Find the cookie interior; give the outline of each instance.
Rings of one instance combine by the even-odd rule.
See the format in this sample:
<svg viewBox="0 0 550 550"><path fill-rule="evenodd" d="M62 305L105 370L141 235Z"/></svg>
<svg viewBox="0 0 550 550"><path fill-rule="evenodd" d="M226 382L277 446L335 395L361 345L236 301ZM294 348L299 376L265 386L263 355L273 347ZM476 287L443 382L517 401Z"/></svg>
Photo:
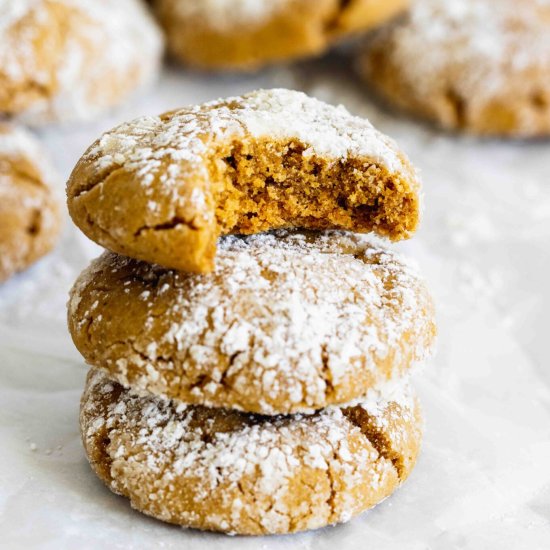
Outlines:
<svg viewBox="0 0 550 550"><path fill-rule="evenodd" d="M375 231L394 240L410 236L418 224L418 199L408 182L398 175L391 174L377 162L350 156L344 160L333 160L310 154L306 145L297 141L251 140L231 143L218 151L210 167L217 221L222 234L236 233L251 234L277 228L300 227L317 230L335 228L366 232Z"/></svg>

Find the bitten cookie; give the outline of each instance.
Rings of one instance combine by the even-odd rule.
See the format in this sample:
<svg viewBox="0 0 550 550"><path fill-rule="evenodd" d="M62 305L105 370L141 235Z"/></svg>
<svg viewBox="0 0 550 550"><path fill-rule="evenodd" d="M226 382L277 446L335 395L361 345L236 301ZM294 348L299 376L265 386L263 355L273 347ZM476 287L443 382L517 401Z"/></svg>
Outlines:
<svg viewBox="0 0 550 550"><path fill-rule="evenodd" d="M26 268L52 249L58 237L61 218L59 201L54 198L51 185L55 178L53 170L46 160L46 155L36 140L28 132L0 122L0 283L13 274Z"/></svg>
<svg viewBox="0 0 550 550"><path fill-rule="evenodd" d="M297 532L344 521L375 505L392 493L407 478L415 463L421 442L421 417L416 397L406 388L385 400L370 399L359 405L345 409L331 408L309 416L264 417L197 406L176 406L172 402L148 396L141 397L134 395L96 370L91 370L81 404L81 430L84 446L92 468L111 490L128 498L134 508L158 519L188 527L251 535Z"/></svg>
<svg viewBox="0 0 550 550"><path fill-rule="evenodd" d="M517 137L534 137L550 134L550 3L537 0L460 0L423 0L415 3L409 15L385 29L378 31L368 43L358 66L371 87L390 102L414 114L431 120L446 128L464 130L475 134Z"/></svg>
<svg viewBox="0 0 550 550"><path fill-rule="evenodd" d="M273 62L320 54L336 41L350 34L368 29L389 19L408 6L410 0L353 0L346 2L334 0L195 0L154 0L153 5L167 36L168 47L174 56L185 63L202 68L233 70L252 70Z"/></svg>
<svg viewBox="0 0 550 550"><path fill-rule="evenodd" d="M140 0L2 0L0 9L0 113L18 118L29 124L92 118L102 111L121 102L136 89L150 82L157 75L162 53L162 35Z"/></svg>
<svg viewBox="0 0 550 550"><path fill-rule="evenodd" d="M217 236L232 233L248 234L284 227L316 229L339 228L362 232L374 231L396 240L409 237L416 229L419 217L419 183L409 162L390 139L377 131L368 121L352 116L342 107L333 107L298 92L278 89L256 91L244 96L221 100L152 117L143 117L109 131L90 147L73 171L67 186L69 211L74 221L88 237L112 251L145 261L184 271L207 272L213 269Z"/></svg>
<svg viewBox="0 0 550 550"><path fill-rule="evenodd" d="M168 270L107 252L90 265L75 284L69 302L69 327L76 346L89 364L105 369L110 377L128 387L185 402L266 414L309 412L333 404L342 404L364 395L370 387L400 378L429 356L436 336L432 300L415 271L378 239L369 236L329 231L322 233L292 233L282 231L245 237L226 237L220 240L215 272L204 276Z"/></svg>

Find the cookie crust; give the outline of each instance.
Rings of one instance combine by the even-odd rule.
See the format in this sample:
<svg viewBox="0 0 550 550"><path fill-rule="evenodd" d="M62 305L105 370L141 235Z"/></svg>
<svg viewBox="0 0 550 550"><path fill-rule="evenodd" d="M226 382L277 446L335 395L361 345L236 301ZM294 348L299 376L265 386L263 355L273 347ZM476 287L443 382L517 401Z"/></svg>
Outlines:
<svg viewBox="0 0 550 550"><path fill-rule="evenodd" d="M342 107L333 107L300 93L286 90L261 90L246 95L179 110L156 117L144 117L118 127L107 133L91 146L74 169L67 186L69 211L74 221L88 237L110 250L137 259L184 271L208 272L213 269L216 241L220 234L249 234L285 227L316 229L338 228L362 232L374 231L395 240L410 237L418 225L420 213L420 184L410 163L391 140L373 128L368 121L352 116Z"/></svg>
<svg viewBox="0 0 550 550"><path fill-rule="evenodd" d="M389 496L409 475L419 454L422 421L416 397L407 389L385 401L372 399L349 409L331 408L310 416L264 417L201 407L175 406L172 402L148 396L142 397L134 395L96 370L91 370L81 404L81 433L87 456L93 469L112 491L129 498L133 507L160 520L194 528L249 535L289 533L346 521Z"/></svg>
<svg viewBox="0 0 550 550"><path fill-rule="evenodd" d="M236 409L265 414L308 412L333 404L341 404L364 395L372 386L399 379L431 355L436 332L432 300L416 271L376 237L335 231L303 233L281 230L271 234L223 238L220 242L215 272L207 275L193 275L166 269L107 253L92 263L75 284L69 302L69 328L77 348L89 364L104 368L111 378L136 390L174 398L181 402Z"/></svg>

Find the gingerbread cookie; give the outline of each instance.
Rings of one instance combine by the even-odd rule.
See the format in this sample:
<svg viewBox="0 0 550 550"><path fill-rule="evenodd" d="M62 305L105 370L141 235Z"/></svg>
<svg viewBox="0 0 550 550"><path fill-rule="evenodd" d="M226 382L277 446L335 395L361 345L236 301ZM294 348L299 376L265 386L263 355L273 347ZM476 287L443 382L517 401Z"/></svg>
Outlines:
<svg viewBox="0 0 550 550"><path fill-rule="evenodd" d="M58 237L61 218L59 201L53 196L52 183L55 178L53 170L46 160L47 156L38 143L28 132L0 122L0 283L13 274L26 268L52 249Z"/></svg>
<svg viewBox="0 0 550 550"><path fill-rule="evenodd" d="M376 33L368 43L360 61L359 68L373 89L390 102L412 113L435 122L445 128L464 130L475 134L517 137L534 137L550 134L550 3L537 0L460 0L426 0L416 2L409 15L393 25Z"/></svg>
<svg viewBox="0 0 550 550"><path fill-rule="evenodd" d="M284 227L299 227L311 229L341 228L362 232L374 231L396 240L409 237L416 229L419 217L419 183L409 162L392 141L372 127L368 121L352 116L342 107L333 107L298 92L279 90L260 90L246 95L179 110L155 117L143 117L109 131L90 147L73 171L67 187L69 211L74 221L88 237L110 250L138 259L186 271L205 272L212 271L218 235L233 233L249 234Z"/></svg>
<svg viewBox="0 0 550 550"><path fill-rule="evenodd" d="M332 408L307 416L264 417L197 406L176 405L172 402L148 396L137 396L96 370L91 370L81 404L81 430L84 446L92 468L111 490L130 499L131 505L140 511L164 521L190 527L236 534L264 534L289 533L345 521L380 502L394 491L407 477L415 464L421 441L421 415L415 396L406 388L385 399L369 398L366 402L346 409Z"/></svg>
<svg viewBox="0 0 550 550"><path fill-rule="evenodd" d="M253 70L270 63L320 54L340 39L354 33L368 29L389 19L408 6L410 0L352 0L345 3L337 0L204 0L154 0L153 5L166 32L168 45L173 56L187 64L201 68L229 70Z"/></svg>
<svg viewBox="0 0 550 550"><path fill-rule="evenodd" d="M236 409L263 414L310 412L332 404L341 404L364 395L373 386L402 377L429 356L436 336L432 299L415 271L375 237L335 231L303 233L282 231L245 237L228 236L220 240L215 272L205 275L182 273L107 253L92 263L75 284L69 302L69 327L76 346L89 364L105 369L111 378L136 390L172 398L181 402Z"/></svg>
<svg viewBox="0 0 550 550"><path fill-rule="evenodd" d="M150 82L157 75L162 53L162 36L155 23L140 0L3 0L0 10L0 114L16 117L30 124L92 118L100 112L121 102L136 89Z"/></svg>

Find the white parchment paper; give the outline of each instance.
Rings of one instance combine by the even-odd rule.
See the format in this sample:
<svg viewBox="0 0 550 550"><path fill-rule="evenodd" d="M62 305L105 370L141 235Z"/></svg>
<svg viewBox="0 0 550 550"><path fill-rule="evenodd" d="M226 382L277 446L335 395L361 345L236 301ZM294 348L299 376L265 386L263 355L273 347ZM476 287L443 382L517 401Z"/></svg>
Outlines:
<svg viewBox="0 0 550 550"><path fill-rule="evenodd" d="M415 239L397 246L418 261L436 298L440 328L439 353L417 381L427 421L423 451L416 469L403 488L375 509L345 525L294 536L263 538L234 538L170 527L133 511L126 500L107 491L90 470L80 444L77 416L86 367L71 343L65 324L66 293L79 272L100 251L67 222L63 239L55 253L0 288L0 548L86 549L95 548L276 549L280 548L323 549L550 549L550 142L510 143L469 139L442 134L379 108L369 99L340 57L244 77L211 77L167 68L158 87L97 123L38 132L53 155L60 175L59 194L71 169L86 147L103 131L123 120L262 87L284 86L300 89L332 103L344 103L353 113L366 116L383 131L394 137L422 172L425 194L425 220Z"/></svg>

